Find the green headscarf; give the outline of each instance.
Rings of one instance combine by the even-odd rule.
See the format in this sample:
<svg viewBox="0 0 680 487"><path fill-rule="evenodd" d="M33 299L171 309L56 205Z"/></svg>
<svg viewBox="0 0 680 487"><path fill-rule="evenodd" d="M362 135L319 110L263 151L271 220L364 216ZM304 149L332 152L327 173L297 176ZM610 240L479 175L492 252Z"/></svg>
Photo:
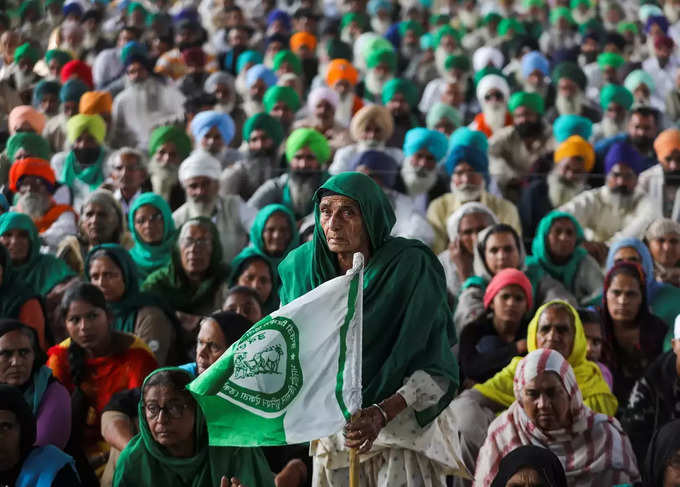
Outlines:
<svg viewBox="0 0 680 487"><path fill-rule="evenodd" d="M422 25L418 22L411 20L407 21L403 21L399 23L399 32L402 37L409 31L414 31L415 35L419 37L423 35L424 31Z"/></svg>
<svg viewBox="0 0 680 487"><path fill-rule="evenodd" d="M183 129L174 125L167 125L158 127L152 131L149 140L149 156L153 158L159 147L168 142L174 143L180 160L184 159L191 153L191 139Z"/></svg>
<svg viewBox="0 0 680 487"><path fill-rule="evenodd" d="M102 251L120 268L125 285L125 292L118 302L107 302L114 315L113 328L118 331L134 333L137 314L140 309L149 306L162 307L156 298L148 294L140 292L139 283L139 278L136 267L127 250L119 244L99 244L92 248L87 255L85 263L85 277L90 282L90 264L95 253Z"/></svg>
<svg viewBox="0 0 680 487"><path fill-rule="evenodd" d="M366 63L367 67L371 69L377 67L379 64L384 63L388 65L389 69L393 72L396 70L397 62L396 55L393 49L386 48L383 48L372 51L366 58Z"/></svg>
<svg viewBox="0 0 680 487"><path fill-rule="evenodd" d="M234 259L231 264L232 272L229 278L229 284L231 288L236 285L241 274L244 270L245 266L250 263L252 259L260 259L264 261L269 268L272 281L272 286L271 291L265 302L261 304L262 312L266 315L278 309L280 303L279 302L278 292L280 287L280 282L276 268L268 257L252 246L248 246L243 249Z"/></svg>
<svg viewBox="0 0 680 487"><path fill-rule="evenodd" d="M279 204L271 204L262 208L257 214L250 231L250 245L260 252L271 262L274 267L275 272L280 262L284 259L287 254L299 245L299 234L295 217L291 210L286 206ZM273 214L278 212L283 213L287 218L291 228L291 240L288 246L281 257L277 257L272 256L266 253L263 237L262 237L266 223Z"/></svg>
<svg viewBox="0 0 680 487"><path fill-rule="evenodd" d="M534 112L539 115L543 115L545 108L543 99L538 93L520 92L515 92L510 98L508 105L508 110L512 113L521 106L525 106Z"/></svg>
<svg viewBox="0 0 680 487"><path fill-rule="evenodd" d="M614 102L621 106L626 110L630 109L633 103L634 99L633 95L623 86L609 83L603 86L600 93L600 105L603 111L607 110L611 102Z"/></svg>
<svg viewBox="0 0 680 487"><path fill-rule="evenodd" d="M166 266L152 273L143 283L142 290L155 294L167 302L171 302L176 310L194 314L199 310L211 307L214 301L215 293L222 284L226 282L229 275L229 266L222 263L222 249L217 228L209 218L203 217L196 217L188 220L180 228L177 235L181 234L181 228L187 225L198 223L203 226L210 229L212 237L212 251L208 274L196 289L191 286L182 268L180 252L176 244L173 250L170 261Z"/></svg>
<svg viewBox="0 0 680 487"><path fill-rule="evenodd" d="M57 179L72 189L75 180L77 179L89 185L90 190L96 190L104 182L104 176L102 168L105 151L100 147L99 155L96 161L88 166L83 168L77 159L73 150L69 151L65 158L64 165L60 174Z"/></svg>
<svg viewBox="0 0 680 487"><path fill-rule="evenodd" d="M14 269L8 252L4 245L0 244L0 266L2 269L2 275L0 285L0 316L6 318L14 318L18 319L22 306L29 300L33 298L40 300L40 294L25 282L18 272Z"/></svg>
<svg viewBox="0 0 680 487"><path fill-rule="evenodd" d="M243 138L245 141L249 141L251 133L255 130L263 130L273 139L275 147L278 147L281 143L284 137L283 130L279 120L266 113L260 112L248 118L243 127Z"/></svg>
<svg viewBox="0 0 680 487"><path fill-rule="evenodd" d="M31 156L38 157L49 161L51 157L51 151L49 144L45 138L33 132L19 132L8 138L6 150L9 161L14 162L16 152L21 148L23 148L28 151Z"/></svg>
<svg viewBox="0 0 680 487"><path fill-rule="evenodd" d="M160 196L151 192L140 194L133 202L128 213L128 225L135 244L130 250L130 255L137 267L138 274L142 282L153 272L168 264L171 258L172 250L176 240L176 230L171 210L167 202ZM164 227L162 239L160 243L153 245L144 242L136 231L134 223L134 216L137 210L144 205L151 205L161 213Z"/></svg>
<svg viewBox="0 0 680 487"><path fill-rule="evenodd" d="M11 230L23 230L27 232L30 245L28 257L25 263L18 266L13 266L15 271L20 274L26 283L42 295L46 295L58 284L76 275L74 271L63 260L51 255L40 253L41 243L37 228L31 218L27 215L22 213L9 212L0 215L0 236Z"/></svg>
<svg viewBox="0 0 680 487"><path fill-rule="evenodd" d="M165 487L219 487L221 476L237 476L244 485L269 487L274 485L273 475L260 448L208 447L208 435L205 420L200 407L195 404L195 416L194 435L195 455L188 458L171 457L167 450L155 441L147 421L142 396L138 405L139 433L130 442L120 455L117 463L113 481L114 486L126 485L132 481L137 485L159 485ZM171 370L181 372L192 378L188 371L175 367L159 368L147 376L142 387L142 392L148 380L158 372Z"/></svg>
<svg viewBox="0 0 680 487"><path fill-rule="evenodd" d="M369 21L368 17L365 13L361 12L348 12L343 15L341 19L340 26L341 31L346 27L352 22L356 22L363 31L368 27Z"/></svg>
<svg viewBox="0 0 680 487"><path fill-rule="evenodd" d="M293 250L278 267L282 282L280 294L282 305L286 304L339 274L336 257L329 249L320 223L319 202L325 191L349 197L358 203L370 241L371 255L366 264L364 275L363 381L363 405L367 406L385 399L403 385L403 380L417 370L448 379L450 388L437 405L414 413L421 427L430 422L447 406L458 387L458 369L450 348L456 341L451 314L448 310L445 279L442 268L433 253L419 241L389 236L396 219L392 207L383 190L370 177L354 172L346 172L330 178L314 196L315 226L313 240Z"/></svg>
<svg viewBox="0 0 680 487"><path fill-rule="evenodd" d="M532 256L526 258L527 266L532 267L534 263L539 265L554 278L563 283L568 290L573 290L575 285L574 278L577 272L582 259L587 255L586 249L581 246L585 238L583 230L578 221L569 213L558 211L552 211L541 220L532 243ZM565 264L559 265L554 263L551 258L548 246L548 234L556 219L568 219L573 223L576 233L576 245L572 254L569 259Z"/></svg>

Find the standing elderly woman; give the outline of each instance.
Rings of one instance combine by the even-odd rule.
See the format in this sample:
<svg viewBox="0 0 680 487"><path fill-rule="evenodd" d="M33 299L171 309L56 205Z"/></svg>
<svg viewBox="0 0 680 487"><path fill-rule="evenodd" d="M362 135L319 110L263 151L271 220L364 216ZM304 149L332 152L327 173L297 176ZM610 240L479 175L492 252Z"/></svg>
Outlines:
<svg viewBox="0 0 680 487"><path fill-rule="evenodd" d="M562 283L567 290L573 295L579 305L584 306L592 304L597 301L602 292L603 274L598 263L587 251L582 245L585 239L583 230L578 221L570 214L558 211L552 211L540 221L532 245L532 256L527 259L527 266L537 265L553 278Z"/></svg>
<svg viewBox="0 0 680 487"><path fill-rule="evenodd" d="M312 128L323 134L328 141L333 154L340 148L351 145L351 139L348 130L335 120L335 111L339 102L339 96L335 91L327 87L319 87L312 90L309 94L307 100L307 117L296 122L293 126L294 129L299 128Z"/></svg>
<svg viewBox="0 0 680 487"><path fill-rule="evenodd" d="M148 170L153 191L167 201L173 211L180 207L185 201L185 194L180 182L178 172L180 164L191 152L192 147L191 140L183 128L175 125L168 124L157 127L151 133L149 141L149 163Z"/></svg>
<svg viewBox="0 0 680 487"><path fill-rule="evenodd" d="M380 187L368 176L358 173L349 173L331 177L314 196L316 222L313 239L292 251L279 267L282 281L281 300L283 305L351 268L354 252L361 252L366 260L364 279L363 406L360 418L348 424L342 433L313 442L311 448L314 459L314 486L346 486L348 477L348 448L360 448L360 484L383 487L394 484L432 486L445 484L445 475L457 473L458 463L456 449L444 429L451 419L442 414L458 386L458 371L451 350L455 337L446 302L445 282L441 267L429 249L417 241L389 236L395 219L391 206Z"/></svg>
<svg viewBox="0 0 680 487"><path fill-rule="evenodd" d="M680 287L680 223L668 218L660 218L651 223L645 234L645 242L649 249L654 261L654 268L656 280L659 282L669 284L676 287Z"/></svg>
<svg viewBox="0 0 680 487"><path fill-rule="evenodd" d="M507 452L524 445L532 445L544 447L556 454L565 468L567 479L571 485L586 486L609 486L639 481L640 477L630 442L616 419L593 411L585 405L573 369L559 352L546 349L540 349L532 352L519 363L514 380L515 403L490 424L487 438L480 452L475 473L475 487L490 486L498 471L500 463Z"/></svg>

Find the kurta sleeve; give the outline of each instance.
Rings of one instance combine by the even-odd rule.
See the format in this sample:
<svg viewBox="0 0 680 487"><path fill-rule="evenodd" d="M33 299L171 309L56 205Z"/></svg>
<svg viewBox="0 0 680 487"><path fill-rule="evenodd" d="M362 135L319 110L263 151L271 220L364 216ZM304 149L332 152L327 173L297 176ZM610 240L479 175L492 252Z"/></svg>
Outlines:
<svg viewBox="0 0 680 487"><path fill-rule="evenodd" d="M448 390L450 381L446 378L433 376L422 370L417 370L404 380L404 385L397 391L404 399L408 407L412 408L416 411L422 411L432 406L436 405Z"/></svg>
<svg viewBox="0 0 680 487"><path fill-rule="evenodd" d="M447 208L446 202L444 197L439 197L431 202L427 209L426 217L431 226L434 231L434 241L432 245L432 249L435 254L439 254L446 248L448 241L448 236L446 228Z"/></svg>

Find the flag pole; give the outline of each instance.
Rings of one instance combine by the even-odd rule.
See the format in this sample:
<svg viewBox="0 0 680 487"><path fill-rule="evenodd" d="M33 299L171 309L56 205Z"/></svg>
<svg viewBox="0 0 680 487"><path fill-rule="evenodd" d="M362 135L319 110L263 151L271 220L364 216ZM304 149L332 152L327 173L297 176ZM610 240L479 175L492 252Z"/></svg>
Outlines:
<svg viewBox="0 0 680 487"><path fill-rule="evenodd" d="M349 452L349 487L359 487L359 456L358 452L356 448L351 448Z"/></svg>

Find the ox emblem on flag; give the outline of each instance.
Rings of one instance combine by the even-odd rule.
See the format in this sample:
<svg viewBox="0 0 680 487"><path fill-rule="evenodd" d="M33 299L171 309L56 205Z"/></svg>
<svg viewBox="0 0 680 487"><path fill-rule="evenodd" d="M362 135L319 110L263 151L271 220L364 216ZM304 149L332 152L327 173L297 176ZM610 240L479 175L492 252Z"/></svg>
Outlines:
<svg viewBox="0 0 680 487"><path fill-rule="evenodd" d="M261 416L268 417L275 417L284 413L286 408L295 398L302 387L303 377L299 359L299 337L298 328L292 320L284 317L270 317L256 324L232 347L233 355L232 372L218 394L223 398Z"/></svg>

